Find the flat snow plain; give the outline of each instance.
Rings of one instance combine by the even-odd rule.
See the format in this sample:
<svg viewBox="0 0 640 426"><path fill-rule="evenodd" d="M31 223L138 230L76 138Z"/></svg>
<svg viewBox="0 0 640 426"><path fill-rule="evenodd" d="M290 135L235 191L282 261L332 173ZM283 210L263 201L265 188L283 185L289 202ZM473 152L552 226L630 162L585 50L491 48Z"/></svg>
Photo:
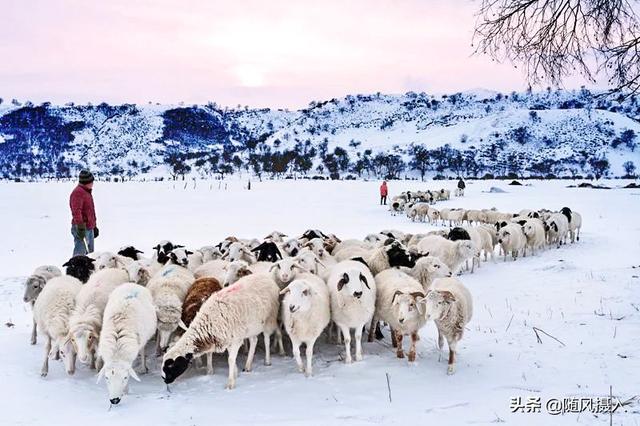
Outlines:
<svg viewBox="0 0 640 426"><path fill-rule="evenodd" d="M532 186L507 186L505 182L469 182L466 197L437 204L441 207L490 208L516 212L524 208L560 208L566 205L583 214L582 241L512 262L484 262L480 270L460 277L474 296L474 315L460 344L457 373L447 377L445 355L439 363L433 323L421 330L417 363L396 359L388 340L364 344L364 360L348 366L341 362L342 347L324 342L318 347L312 379L298 373L292 358L275 356L271 367L263 366L261 348L252 373L240 373L235 391L225 391L227 368L223 357L215 358L215 375L206 377L203 370L191 369L167 390L159 375L157 361L152 359L153 372L130 384L130 395L110 411L105 385L95 383L95 372L81 365L74 376L66 376L61 364L53 362L46 380L39 376L43 353L42 338L35 347L29 345L31 309L22 302L23 280L38 264L62 264L72 252L67 197L74 183L0 184L2 237L0 247L0 379L2 383L0 425L143 424L174 425L277 424L434 424L449 425L505 423L515 425L609 424L609 416L588 413L551 416L545 412L544 403L550 398L606 396L612 384L614 394L624 400L640 393L640 212L640 189L567 189L568 181L530 182ZM345 238L362 238L369 233L390 228L417 233L434 227L409 221L405 216L392 216L378 204L378 182L332 182L300 181L252 182L251 192L241 188L247 182L234 180L219 188L219 182L182 183L97 183L94 192L101 235L96 250L110 250L131 243L149 253L157 241L167 238L196 248L232 235L260 238L275 229L297 236L307 228L319 228ZM541 397L542 413L510 413L510 397ZM391 195L406 189L454 187L455 182L393 182L389 184ZM640 425L639 404L621 409L613 416L614 424ZM543 334L539 344L532 327L537 327L562 341L563 345ZM490 186L501 186L507 193L485 193ZM391 402L386 384L389 374Z"/></svg>

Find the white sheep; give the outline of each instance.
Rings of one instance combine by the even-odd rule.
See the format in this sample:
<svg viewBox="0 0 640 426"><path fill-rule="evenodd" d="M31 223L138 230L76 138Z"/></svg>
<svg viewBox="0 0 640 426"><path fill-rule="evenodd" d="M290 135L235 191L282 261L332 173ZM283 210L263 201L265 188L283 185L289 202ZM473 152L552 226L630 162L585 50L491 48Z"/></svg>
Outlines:
<svg viewBox="0 0 640 426"><path fill-rule="evenodd" d="M432 223L437 224L438 221L441 217L441 211L432 207L428 210L427 216L429 222Z"/></svg>
<svg viewBox="0 0 640 426"><path fill-rule="evenodd" d="M126 269L129 264L134 260L132 259L115 253L109 252L103 252L99 253L96 253L96 259L94 263L95 271L98 271L107 268L117 268Z"/></svg>
<svg viewBox="0 0 640 426"><path fill-rule="evenodd" d="M75 306L69 320L69 332L80 362L84 364L89 363L92 369L96 367L95 359L102 323L104 310L111 292L120 285L128 281L129 277L126 271L116 268L107 268L95 272L77 294Z"/></svg>
<svg viewBox="0 0 640 426"><path fill-rule="evenodd" d="M23 297L24 303L30 303L33 312L34 305L37 298L48 281L52 278L57 276L61 276L61 272L60 269L52 265L44 265L35 269L33 273L29 276L25 282L25 289ZM37 342L37 324L34 316L30 343L34 346Z"/></svg>
<svg viewBox="0 0 640 426"><path fill-rule="evenodd" d="M304 248L299 252L295 258L299 265L303 267L307 271L319 276L327 270L326 266L323 262L318 259L317 255L307 248Z"/></svg>
<svg viewBox="0 0 640 426"><path fill-rule="evenodd" d="M498 242L501 246L504 254L504 261L506 262L509 252L515 262L520 252L524 252L526 246L527 240L521 226L516 223L507 223L505 226L501 227L498 233Z"/></svg>
<svg viewBox="0 0 640 426"><path fill-rule="evenodd" d="M282 303L282 321L289 336L292 344L293 354L300 372L304 372L306 376L312 376L312 363L314 343L329 323L331 318L330 309L329 291L325 283L321 278L309 273L305 273L300 275L279 293L284 296ZM304 368L300 354L300 347L303 342L306 346L306 369Z"/></svg>
<svg viewBox="0 0 640 426"><path fill-rule="evenodd" d="M434 256L423 256L417 260L414 267L410 268L401 268L418 281L422 286L423 290L425 293L429 290L432 283L436 278L447 277L451 276L452 273L448 266L438 258Z"/></svg>
<svg viewBox="0 0 640 426"><path fill-rule="evenodd" d="M103 376L106 381L111 404L118 404L125 393L130 376L139 382L140 380L133 367L134 360L139 355L143 372L147 372L145 349L147 343L155 333L157 317L150 290L134 283L125 283L116 288L109 297L104 313L103 324L97 353L104 363L98 374L98 382Z"/></svg>
<svg viewBox="0 0 640 426"><path fill-rule="evenodd" d="M438 347L442 349L445 338L449 346L448 374L453 374L455 370L456 347L463 336L465 327L471 319L473 311L473 306L471 294L463 284L455 278L439 278L432 284L432 290L427 293L426 297L418 300L418 306L426 321L433 319L438 330Z"/></svg>
<svg viewBox="0 0 640 426"><path fill-rule="evenodd" d="M147 286L151 292L157 313L157 322L158 334L157 345L158 351L165 350L169 344L171 336L177 328L181 319L182 307L185 297L191 285L196 280L191 272L185 268L177 265L167 265L156 274L149 282Z"/></svg>
<svg viewBox="0 0 640 426"><path fill-rule="evenodd" d="M480 210L475 210L471 209L473 210L468 210L466 213L466 219L470 225L474 222L479 223L483 223L487 220L487 216L486 213Z"/></svg>
<svg viewBox="0 0 640 426"><path fill-rule="evenodd" d="M365 242L357 239L347 239L349 240L344 240L335 245L331 253L334 257L339 251L348 247L357 246L366 249L370 249L374 247L374 245Z"/></svg>
<svg viewBox="0 0 640 426"><path fill-rule="evenodd" d="M570 216L571 218L568 223L569 227L569 233L572 244L577 240L578 242L580 238L580 231L582 223L582 217L579 213L575 211L571 211Z"/></svg>
<svg viewBox="0 0 640 426"><path fill-rule="evenodd" d="M74 374L76 353L69 335L69 318L75 305L75 298L83 283L74 277L64 275L51 278L36 300L34 307L34 316L39 330L46 337L47 341L45 348L45 357L41 372L42 377L48 375L48 359L56 357L58 352L63 359L67 374Z"/></svg>
<svg viewBox="0 0 640 426"><path fill-rule="evenodd" d="M461 266L469 259L473 259L476 252L476 248L472 241L468 240L464 240L450 241L438 235L429 235L421 240L418 245L418 250L422 253L426 253L439 258L447 265L453 274L457 274L460 270Z"/></svg>
<svg viewBox="0 0 640 426"><path fill-rule="evenodd" d="M250 249L241 242L234 242L229 245L227 250L221 257L221 259L231 262L239 260L243 260L249 264L253 264L257 261L256 257L250 250Z"/></svg>
<svg viewBox="0 0 640 426"><path fill-rule="evenodd" d="M192 272L194 271L203 264L203 254L198 251L193 251L183 248L176 248L167 253L169 259L165 265L171 264L178 265L188 269Z"/></svg>
<svg viewBox="0 0 640 426"><path fill-rule="evenodd" d="M129 276L129 281L144 286L146 286L149 281L162 267L156 260L150 259L141 259L133 261L127 266L126 270Z"/></svg>
<svg viewBox="0 0 640 426"><path fill-rule="evenodd" d="M282 252L286 253L289 257L295 257L301 250L302 246L299 240L295 238L291 238L286 241L282 243L280 247Z"/></svg>
<svg viewBox="0 0 640 426"><path fill-rule="evenodd" d="M241 277L251 274L248 263L242 260L230 262L218 259L206 263L197 268L194 274L195 278L210 277L216 278L224 288L234 283Z"/></svg>
<svg viewBox="0 0 640 426"><path fill-rule="evenodd" d="M543 222L539 219L528 219L521 225L527 241L526 245L529 247L533 255L535 255L537 249L540 249L544 247L546 243L546 238L544 226Z"/></svg>
<svg viewBox="0 0 640 426"><path fill-rule="evenodd" d="M215 293L207 299L186 331L174 345L168 350L163 359L162 376L166 384L171 383L187 369L189 363L194 357L213 352L217 353L228 352L229 375L226 388L234 389L237 375L236 356L245 339L249 339L250 345L245 370L250 372L259 333L263 333L265 348L265 365L270 365L270 337L276 329L279 304L279 288L270 276L263 274L253 274L239 280L234 284Z"/></svg>
<svg viewBox="0 0 640 426"><path fill-rule="evenodd" d="M547 240L549 244L556 244L557 248L560 248L560 245L566 242L566 238L569 232L569 223L567 218L564 214L560 213L554 213L550 215L549 219L546 224L545 229L547 233Z"/></svg>
<svg viewBox="0 0 640 426"><path fill-rule="evenodd" d="M408 356L409 363L415 361L416 353L416 343L419 339L418 332L426 322L425 315L421 315L417 308L417 300L424 298L425 294L421 283L404 272L396 269L389 269L379 273L375 276L376 288L376 305L375 314L372 320L369 333L369 341L371 341L377 320L381 320L389 324L392 331L392 339L396 345L396 354L398 358L404 358L404 352L402 343L403 337L408 334L411 338L411 344Z"/></svg>
<svg viewBox="0 0 640 426"><path fill-rule="evenodd" d="M359 362L362 358L361 338L364 326L370 322L374 314L375 309L376 291L375 281L369 269L360 262L347 260L337 264L333 267L327 282L330 294L332 320L338 325L344 337L346 355L345 359L346 363L352 363L351 350L351 338L350 329L356 329L354 334L356 346L355 360Z"/></svg>
<svg viewBox="0 0 640 426"><path fill-rule="evenodd" d="M297 261L295 258L287 257L275 262L258 262L249 266L249 269L252 273L257 274L262 273L271 274L273 278L280 290L284 289L298 274L308 272Z"/></svg>

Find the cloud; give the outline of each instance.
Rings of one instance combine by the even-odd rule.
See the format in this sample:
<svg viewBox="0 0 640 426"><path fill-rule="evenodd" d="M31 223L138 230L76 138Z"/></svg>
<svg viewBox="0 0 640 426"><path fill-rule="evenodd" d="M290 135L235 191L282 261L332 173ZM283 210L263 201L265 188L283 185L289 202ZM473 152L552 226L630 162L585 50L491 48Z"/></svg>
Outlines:
<svg viewBox="0 0 640 426"><path fill-rule="evenodd" d="M0 66L0 95L40 101L179 102L197 103L212 100L225 105L248 104L252 106L299 107L314 99L322 99L360 92L403 92L407 90L449 92L481 87L502 90L518 90L526 87L523 75L509 64L498 64L485 57L472 56L471 40L476 4L469 1L368 0L308 2L279 0L234 2L202 0L111 0L107 2L89 2L81 0L6 0L0 20L0 57L5 58Z"/></svg>

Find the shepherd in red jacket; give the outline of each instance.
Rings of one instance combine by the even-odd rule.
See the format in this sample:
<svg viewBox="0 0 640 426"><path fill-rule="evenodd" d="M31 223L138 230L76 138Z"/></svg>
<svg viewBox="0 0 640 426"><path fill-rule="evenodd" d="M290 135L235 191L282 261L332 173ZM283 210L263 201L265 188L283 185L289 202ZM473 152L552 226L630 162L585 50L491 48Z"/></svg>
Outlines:
<svg viewBox="0 0 640 426"><path fill-rule="evenodd" d="M380 204L382 205L386 205L387 198L388 192L387 182L385 181L384 180L380 187Z"/></svg>
<svg viewBox="0 0 640 426"><path fill-rule="evenodd" d="M84 170L79 173L79 183L70 195L70 207L72 215L72 225L71 232L74 239L74 245L73 256L80 255L85 255L94 251L94 238L98 237L99 231L96 225L96 218L92 192L94 177L91 172Z"/></svg>

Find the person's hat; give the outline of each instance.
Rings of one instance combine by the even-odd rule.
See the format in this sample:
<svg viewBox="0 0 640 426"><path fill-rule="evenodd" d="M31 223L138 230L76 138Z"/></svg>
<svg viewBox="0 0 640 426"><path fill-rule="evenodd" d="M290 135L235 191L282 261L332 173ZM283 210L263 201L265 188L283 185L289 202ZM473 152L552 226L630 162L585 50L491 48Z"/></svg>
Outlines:
<svg viewBox="0 0 640 426"><path fill-rule="evenodd" d="M79 183L82 184L89 184L93 182L94 181L94 177L92 173L90 171L86 170L82 170L79 175Z"/></svg>

